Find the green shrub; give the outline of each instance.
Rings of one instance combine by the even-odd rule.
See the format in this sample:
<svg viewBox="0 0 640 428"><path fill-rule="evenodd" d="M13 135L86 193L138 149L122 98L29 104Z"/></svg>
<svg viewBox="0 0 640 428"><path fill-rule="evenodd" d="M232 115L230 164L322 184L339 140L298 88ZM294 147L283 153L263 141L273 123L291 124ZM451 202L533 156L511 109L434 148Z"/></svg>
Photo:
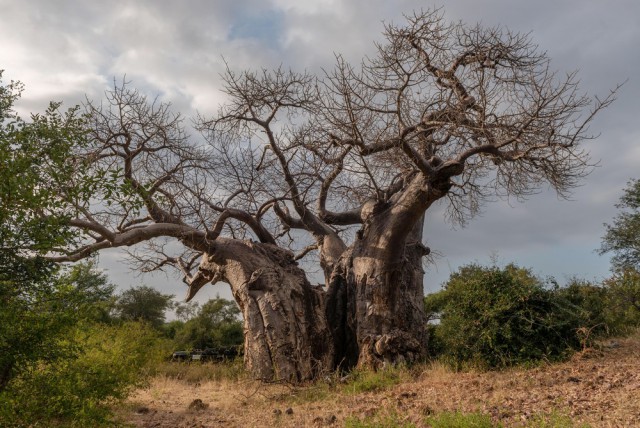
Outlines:
<svg viewBox="0 0 640 428"><path fill-rule="evenodd" d="M81 263L67 269L63 269L42 259L20 259L9 260L0 251L0 392L8 387L13 378L32 369L44 360L50 363L59 358L66 359L74 357L78 350L75 341L68 340L69 333L81 322L108 321L108 314L113 288L104 275L96 271L93 263Z"/></svg>
<svg viewBox="0 0 640 428"><path fill-rule="evenodd" d="M603 287L584 280L574 278L564 287L555 289L554 292L559 299L564 299L572 305L576 309L576 314L580 317L583 330L588 330L591 337L600 337L608 335L610 331L608 323L606 319L607 297L607 290Z"/></svg>
<svg viewBox="0 0 640 428"><path fill-rule="evenodd" d="M640 273L637 269L628 268L619 270L610 278L606 279L603 283L605 294L605 304L603 318L612 335L624 335L636 329L640 326Z"/></svg>
<svg viewBox="0 0 640 428"><path fill-rule="evenodd" d="M584 317L580 310L533 275L529 270L510 265L502 269L495 267L484 267L474 264L463 267L452 275L442 291L425 297L425 305L428 311L440 317L440 323L432 327L433 335L432 345L440 349L440 358L457 368L469 365L485 368L496 368L548 359L552 360L564 357L569 351L581 347L577 332L584 322Z"/></svg>
<svg viewBox="0 0 640 428"><path fill-rule="evenodd" d="M38 365L14 379L10 387L0 395L0 426L63 426L68 427L113 426L109 404L122 399L134 388L143 384L148 367L156 363L167 351L157 332L147 325L135 322L116 325L92 324L77 327L66 340L79 351L66 358L59 358L51 361L41 360Z"/></svg>
<svg viewBox="0 0 640 428"><path fill-rule="evenodd" d="M586 281L572 280L569 285L554 291L560 296L568 301L579 309L583 325L592 338L604 337L616 335L624 335L636 329L640 324L640 272L634 269L629 268L616 271L612 277L604 280L602 284L597 286Z"/></svg>

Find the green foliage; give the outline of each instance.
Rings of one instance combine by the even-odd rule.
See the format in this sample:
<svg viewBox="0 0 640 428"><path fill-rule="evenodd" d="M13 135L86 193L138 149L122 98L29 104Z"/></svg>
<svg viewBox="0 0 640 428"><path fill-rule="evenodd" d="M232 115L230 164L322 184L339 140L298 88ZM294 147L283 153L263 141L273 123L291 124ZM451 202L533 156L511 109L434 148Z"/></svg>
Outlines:
<svg viewBox="0 0 640 428"><path fill-rule="evenodd" d="M61 103L51 103L45 114L33 114L28 122L17 115L13 109L14 103L20 98L23 88L19 81L2 85L0 70L0 252L4 261L63 247L75 238L67 223L77 207L87 203L91 194L91 186L84 163L76 161L75 151L86 145L85 119L78 114L78 108L73 108L64 113L60 112ZM65 200L75 202L70 206Z"/></svg>
<svg viewBox="0 0 640 428"><path fill-rule="evenodd" d="M148 361L156 340L148 328L126 324L111 326L101 323L109 320L114 287L89 264L63 269L41 257L47 253L64 251L79 240L70 227L69 220L88 205L99 179L91 175L86 164L76 154L86 146L86 123L76 107L61 113L59 103L52 103L44 114L33 114L28 122L15 114L14 105L23 89L19 82L2 83L0 71L0 426L96 426L108 419L107 402L124 396L130 387L138 383L143 362Z"/></svg>
<svg viewBox="0 0 640 428"><path fill-rule="evenodd" d="M76 322L75 304L77 296L72 288L56 280L54 266L39 259L33 260L23 260L18 267L15 263L7 269L7 265L0 266L0 301L0 391L6 389L14 378L23 372L29 370L44 359L54 360L74 353L74 346L60 340ZM26 274L13 277L6 274L23 270Z"/></svg>
<svg viewBox="0 0 640 428"><path fill-rule="evenodd" d="M65 284L73 293L73 299L66 302L73 305L73 309L78 320L82 320L107 323L113 321L112 314L115 302L115 285L110 283L107 275L99 271L95 262L89 261L75 264L65 271L64 270L58 280L61 284Z"/></svg>
<svg viewBox="0 0 640 428"><path fill-rule="evenodd" d="M121 293L116 302L115 307L115 311L118 317L122 320L136 321L138 320L147 322L156 328L160 329L164 323L166 311L172 306L173 295L166 295L148 286L134 287Z"/></svg>
<svg viewBox="0 0 640 428"><path fill-rule="evenodd" d="M629 181L622 197L616 207L621 210L614 219L612 225L606 224L606 232L600 250L600 255L611 251L613 254L612 263L616 269L633 268L640 269L640 180L636 180Z"/></svg>
<svg viewBox="0 0 640 428"><path fill-rule="evenodd" d="M635 268L618 269L611 277L604 280L602 284L595 285L585 281L573 280L566 287L556 290L557 295L568 301L578 309L584 327L581 331L593 339L600 337L623 335L635 330L640 324L640 274Z"/></svg>
<svg viewBox="0 0 640 428"><path fill-rule="evenodd" d="M243 344L243 330L241 321L239 319L240 312L235 302L217 296L216 298L210 300L200 307L196 316L186 322L182 328L178 329L175 333L175 339L176 347L182 349L201 349L233 346L237 346Z"/></svg>
<svg viewBox="0 0 640 428"><path fill-rule="evenodd" d="M605 322L612 334L626 334L640 326L640 271L632 268L618 270L612 277L604 281L603 285L606 293L604 316Z"/></svg>
<svg viewBox="0 0 640 428"><path fill-rule="evenodd" d="M75 239L67 223L74 211L59 197L63 193L80 206L88 201L90 192L87 186L75 180L86 172L84 166L76 161L73 151L86 145L84 118L78 115L77 107L61 114L59 103L51 103L45 114L33 114L28 122L15 114L14 105L20 96L24 87L18 82L2 83L0 70L0 390L5 389L12 378L44 357L53 359L71 352L70 346L58 343L58 338L75 322L80 294L74 288L57 277L57 266L38 257L49 251L63 248Z"/></svg>
<svg viewBox="0 0 640 428"><path fill-rule="evenodd" d="M577 329L583 326L584 320L580 310L550 289L546 288L544 283L525 269L510 264L503 269L472 264L464 267L452 275L442 291L426 297L425 305L431 312L440 314L440 324L434 327L434 343L442 350L441 358L458 368L468 364L485 368L496 368L548 359L558 359L566 356L567 352L580 346Z"/></svg>
<svg viewBox="0 0 640 428"><path fill-rule="evenodd" d="M181 320L175 320L164 323L162 327L162 331L165 337L171 339L175 339L177 334L184 328L185 322Z"/></svg>
<svg viewBox="0 0 640 428"><path fill-rule="evenodd" d="M582 331L587 330L589 336L593 338L605 336L611 333L611 326L608 321L606 315L608 303L608 292L606 288L588 281L575 278L570 280L566 286L554 290L555 295L560 299L563 299L571 304L580 320Z"/></svg>
<svg viewBox="0 0 640 428"><path fill-rule="evenodd" d="M156 363L169 352L169 346L158 338L159 333L148 325L137 323L106 324L113 299L113 288L105 276L95 271L92 264L80 264L66 270L44 269L37 265L37 259L31 261L24 259L22 267L32 273L4 283L3 294L4 305L0 306L0 366L5 377L0 392L0 426L31 426L36 422L49 426L86 426L111 425L108 403L123 398L132 387L140 384L144 377L143 369L149 364Z"/></svg>
<svg viewBox="0 0 640 428"><path fill-rule="evenodd" d="M174 304L174 311L178 319L185 322L197 315L199 309L199 305L196 301L187 302L185 303L181 302Z"/></svg>
<svg viewBox="0 0 640 428"><path fill-rule="evenodd" d="M117 325L91 324L78 325L64 340L73 344L76 352L66 358L61 358L51 361L44 359L36 366L16 378L10 389L0 395L0 426L31 426L36 422L46 426L112 426L109 404L122 399L135 387L143 385L145 368L156 363L166 351L166 346L158 338L158 332L146 325L136 322L130 322Z"/></svg>

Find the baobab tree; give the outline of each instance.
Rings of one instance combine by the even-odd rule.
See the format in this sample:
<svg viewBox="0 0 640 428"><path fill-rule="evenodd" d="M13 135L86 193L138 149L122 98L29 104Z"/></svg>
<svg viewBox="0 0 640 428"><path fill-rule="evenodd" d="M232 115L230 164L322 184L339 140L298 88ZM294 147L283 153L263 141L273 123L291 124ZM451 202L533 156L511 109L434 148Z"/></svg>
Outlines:
<svg viewBox="0 0 640 428"><path fill-rule="evenodd" d="M590 170L588 154L583 148L593 116L613 101L615 91L602 100L581 94L575 74L554 74L548 57L525 36L502 29L447 23L437 10L411 15L404 26L387 25L376 53L355 67L338 55L335 68L319 76L280 69L236 72L227 67L223 89L229 98L214 117L198 117L197 128L204 138L195 140L186 134L180 115L172 113L166 104L150 101L124 83L116 86L102 103L87 102L89 144L73 158L92 170L91 200L67 199L70 226L81 232L84 240L75 247L60 248L51 258L58 261L77 261L106 248L135 246L130 259L142 270L178 268L188 286L187 301L208 283L228 282L244 317L245 365L256 378L302 381L337 367L370 366L422 358L428 345L423 307L423 257L430 252L424 243L423 224L430 207L438 200L446 202L450 219L463 223L474 215L487 198L510 195L521 198L548 184L564 197ZM311 284L313 266L322 284Z"/></svg>

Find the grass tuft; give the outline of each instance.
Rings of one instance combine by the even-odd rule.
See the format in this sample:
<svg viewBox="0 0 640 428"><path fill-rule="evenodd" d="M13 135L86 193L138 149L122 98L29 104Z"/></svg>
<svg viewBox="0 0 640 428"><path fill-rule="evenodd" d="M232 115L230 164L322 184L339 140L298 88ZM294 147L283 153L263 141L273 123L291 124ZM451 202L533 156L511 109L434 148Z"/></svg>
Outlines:
<svg viewBox="0 0 640 428"><path fill-rule="evenodd" d="M343 389L345 393L356 394L367 392L374 392L384 390L394 386L400 383L409 376L406 368L390 368L377 371L367 370L355 370L350 374L346 384Z"/></svg>
<svg viewBox="0 0 640 428"><path fill-rule="evenodd" d="M495 423L491 420L490 416L479 413L444 412L433 416L430 416L425 419L425 423L432 428L499 428L504 425L497 423Z"/></svg>

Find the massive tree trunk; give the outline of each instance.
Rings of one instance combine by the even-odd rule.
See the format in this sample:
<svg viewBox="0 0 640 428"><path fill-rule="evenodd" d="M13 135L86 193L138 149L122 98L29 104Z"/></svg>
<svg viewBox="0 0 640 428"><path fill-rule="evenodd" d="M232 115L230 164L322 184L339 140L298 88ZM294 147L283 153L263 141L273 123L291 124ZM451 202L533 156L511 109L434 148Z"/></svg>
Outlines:
<svg viewBox="0 0 640 428"><path fill-rule="evenodd" d="M423 275L422 258L430 251L421 244L422 233L422 220L415 226L403 244L386 249L382 253L395 252L394 256L381 256L378 246L367 245L367 240L355 243L352 255L351 273L349 279L354 290L355 330L359 350L358 365L376 368L387 363L415 362L425 356L427 349L428 336L426 328L427 319L424 309Z"/></svg>
<svg viewBox="0 0 640 428"><path fill-rule="evenodd" d="M426 354L428 337L426 327L427 320L423 304L423 279L422 258L430 251L422 243L424 211L439 195L426 185L421 177L416 177L412 184L392 201L387 202L373 201L362 210L363 227L357 234L357 240L343 255L331 278L328 294L327 315L335 342L336 352L335 365L348 368L357 365L377 368L386 363L410 362L418 360ZM406 204L407 200L424 202L420 204Z"/></svg>
<svg viewBox="0 0 640 428"><path fill-rule="evenodd" d="M377 368L386 363L412 362L426 356L428 337L426 327L427 320L423 304L423 279L422 258L430 251L421 244L422 230L422 220L415 225L403 245L385 250L369 244L375 236L357 241L345 254L333 275L328 295L327 316L329 320L336 346L335 364L340 367L347 368L357 365ZM397 253L396 257L384 256L390 251Z"/></svg>
<svg viewBox="0 0 640 428"><path fill-rule="evenodd" d="M215 250L205 256L199 270L208 274L211 279L227 281L230 285L235 299L239 305L244 316L245 354L245 367L256 378L266 380L281 380L296 382L312 379L321 373L332 370L334 347L325 317L325 293L321 288L311 286L303 270L298 267L290 252L269 244L223 239L216 241Z"/></svg>

